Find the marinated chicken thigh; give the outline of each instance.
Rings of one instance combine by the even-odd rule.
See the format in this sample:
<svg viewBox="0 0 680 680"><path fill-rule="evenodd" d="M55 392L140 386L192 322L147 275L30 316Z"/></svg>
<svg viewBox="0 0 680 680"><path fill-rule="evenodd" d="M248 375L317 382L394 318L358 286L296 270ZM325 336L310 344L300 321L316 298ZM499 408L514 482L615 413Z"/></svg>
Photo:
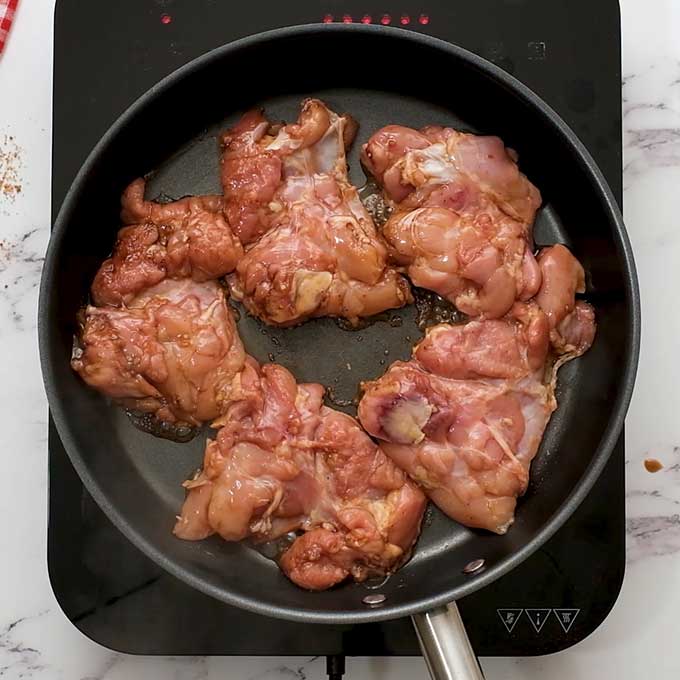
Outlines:
<svg viewBox="0 0 680 680"><path fill-rule="evenodd" d="M250 358L231 397L237 397L217 424L223 424L216 437L206 447L203 470L196 478L185 483L189 492L174 531L181 538L195 541L216 533L229 542L249 537L257 541L269 541L293 531L299 534L280 560L280 566L293 582L310 590L326 589L350 577L358 580L392 571L408 558L418 534L426 500L424 495L384 454L351 417L322 405L324 388L317 384L298 384L286 369L273 363L261 367Z"/></svg>
<svg viewBox="0 0 680 680"><path fill-rule="evenodd" d="M127 305L121 308L87 306L83 312L81 333L72 358L72 366L86 383L130 409L154 415L159 421L196 426L217 418L226 406L234 377L242 370L246 356L222 288L214 281L200 283L187 279L176 280L166 279L130 299Z"/></svg>
<svg viewBox="0 0 680 680"><path fill-rule="evenodd" d="M222 173L225 196L225 211L234 230L244 243L251 243L229 280L233 296L242 301L250 313L273 325L286 326L298 324L311 317L326 316L345 317L351 322L412 301L407 280L387 265L387 249L348 178L345 149L354 137L356 125L350 117L337 115L319 101L311 99L304 102L298 124L282 126L271 126L259 112L247 113L239 124L225 135Z"/></svg>
<svg viewBox="0 0 680 680"><path fill-rule="evenodd" d="M499 318L508 312L516 300L528 300L538 291L541 273L532 252L531 226L541 201L539 192L518 169L514 152L505 148L500 139L458 132L452 129L431 126L418 131L405 127L390 125L375 133L363 148L362 162L382 186L393 211L382 232L390 246L393 261L404 268L414 284L434 291L457 306L459 310L471 316L487 318Z"/></svg>
<svg viewBox="0 0 680 680"><path fill-rule="evenodd" d="M555 404L550 385L542 382L549 337L548 325L542 311L535 309L516 309L520 318L471 322L463 327L440 325L429 330L424 341L415 349L413 361L393 363L384 376L364 386L365 392L359 406L359 419L368 433L378 438L385 453L423 487L432 500L449 516L465 525L504 533L512 522L517 497L527 488L530 463L537 451L544 430ZM470 346L476 347L472 354L467 353Z"/></svg>
<svg viewBox="0 0 680 680"><path fill-rule="evenodd" d="M217 196L195 196L164 204L144 200L145 180L137 179L127 188L122 198L122 221L127 225L120 230L111 257L104 261L96 275L91 289L93 302L97 305L119 306L128 303L135 295L167 278L191 278L196 281L205 281L223 276L233 270L243 253L243 248L222 215L222 198Z"/></svg>

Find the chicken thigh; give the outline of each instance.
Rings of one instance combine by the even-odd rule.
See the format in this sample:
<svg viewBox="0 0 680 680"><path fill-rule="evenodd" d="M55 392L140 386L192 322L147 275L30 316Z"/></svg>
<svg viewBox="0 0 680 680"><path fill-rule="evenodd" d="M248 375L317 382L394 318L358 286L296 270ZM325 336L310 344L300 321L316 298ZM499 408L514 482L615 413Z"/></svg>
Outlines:
<svg viewBox="0 0 680 680"><path fill-rule="evenodd" d="M231 542L250 537L257 541L269 541L293 531L299 534L279 560L285 574L300 587L315 590L325 589L350 577L362 581L370 575L391 572L408 558L419 531L426 500L422 492L392 463L351 417L323 406L323 387L317 384L297 384L293 376L281 366L271 364L261 367L250 358L232 395L237 396L221 420L222 427L206 447L203 471L185 484L188 494L174 534L187 540L199 540L214 533Z"/></svg>
<svg viewBox="0 0 680 680"><path fill-rule="evenodd" d="M167 277L175 279L188 277L200 282L220 277L232 271L243 254L243 249L222 215L222 198L217 196L195 196L164 204L144 200L145 180L137 179L127 188L122 198L122 219L126 226L121 229L111 257L104 261L96 275L91 290L94 304L119 306L127 303L146 288L157 284Z"/></svg>
<svg viewBox="0 0 680 680"><path fill-rule="evenodd" d="M412 301L407 281L387 264L387 249L348 178L345 149L354 137L356 126L350 117L337 115L318 100L305 100L298 124L273 127L257 112L250 112L224 137L223 180L227 215L231 224L244 243L251 243L229 280L233 296L242 301L250 313L273 325L292 326L312 317L327 316L345 317L351 322Z"/></svg>
<svg viewBox="0 0 680 680"><path fill-rule="evenodd" d="M549 330L545 315L536 307L527 308L518 302L515 317L502 320L474 321L464 326L439 325L431 328L409 362L395 362L380 379L364 385L364 395L359 406L359 419L368 433L378 438L385 453L423 487L432 500L449 516L465 525L504 533L512 522L517 497L526 490L530 462L535 455L555 403L550 385L543 382L543 370L549 342Z"/></svg>
<svg viewBox="0 0 680 680"><path fill-rule="evenodd" d="M531 226L541 201L539 192L518 169L514 152L505 148L498 137L483 137L432 126L419 131L399 126L387 126L373 135L363 149L362 162L382 186L393 213L382 231L390 247L393 260L402 266L415 284L434 291L454 304L463 312L474 317L499 318L508 312L516 300L528 300L536 293L540 284L540 270L531 250Z"/></svg>
<svg viewBox="0 0 680 680"><path fill-rule="evenodd" d="M218 417L226 406L234 378L243 368L246 356L222 288L214 281L200 283L187 279L178 280L166 279L130 299L127 305L121 308L88 306L84 309L80 336L74 350L71 365L86 383L132 410L154 415L159 421L197 426Z"/></svg>

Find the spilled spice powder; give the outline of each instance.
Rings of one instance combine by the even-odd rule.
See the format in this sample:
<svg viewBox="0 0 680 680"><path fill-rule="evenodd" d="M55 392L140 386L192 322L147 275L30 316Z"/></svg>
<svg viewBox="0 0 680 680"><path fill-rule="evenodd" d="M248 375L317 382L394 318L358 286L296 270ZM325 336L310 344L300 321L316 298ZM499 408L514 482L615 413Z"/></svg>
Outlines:
<svg viewBox="0 0 680 680"><path fill-rule="evenodd" d="M656 459L644 459L644 465L647 471L651 473L655 473L659 471L663 468L663 464Z"/></svg>
<svg viewBox="0 0 680 680"><path fill-rule="evenodd" d="M0 200L5 199L13 201L22 190L20 175L20 170L22 166L21 149L12 136L5 134L0 136Z"/></svg>
<svg viewBox="0 0 680 680"><path fill-rule="evenodd" d="M7 265L10 260L15 244L9 241L2 239L0 242L0 270L4 269Z"/></svg>

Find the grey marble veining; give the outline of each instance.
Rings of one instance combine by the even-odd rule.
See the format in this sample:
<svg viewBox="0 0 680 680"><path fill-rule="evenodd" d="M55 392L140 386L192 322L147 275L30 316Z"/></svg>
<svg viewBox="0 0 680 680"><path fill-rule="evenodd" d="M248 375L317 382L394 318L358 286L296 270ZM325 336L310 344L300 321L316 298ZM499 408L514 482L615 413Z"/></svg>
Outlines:
<svg viewBox="0 0 680 680"><path fill-rule="evenodd" d="M35 295L39 284L44 256L44 236L40 228L34 227L17 236L9 235L0 242L0 320L0 339L8 328L18 331L36 331Z"/></svg>

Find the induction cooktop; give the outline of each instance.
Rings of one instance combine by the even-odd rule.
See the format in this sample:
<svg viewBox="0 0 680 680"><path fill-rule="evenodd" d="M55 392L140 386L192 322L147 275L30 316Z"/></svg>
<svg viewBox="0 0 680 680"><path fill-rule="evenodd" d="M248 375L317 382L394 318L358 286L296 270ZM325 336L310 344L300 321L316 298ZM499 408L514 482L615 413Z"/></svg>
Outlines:
<svg viewBox="0 0 680 680"><path fill-rule="evenodd" d="M621 205L622 181L620 22L618 0L351 0L306 0L230 2L223 0L119 0L115 2L58 0L55 15L52 206L54 218L78 169L95 143L122 111L153 84L183 64L213 48L246 35L281 26L307 23L358 22L392 25L442 38L484 56L528 85L556 109L589 148ZM166 655L420 655L412 624L408 619L373 624L330 626L277 621L235 609L193 590L159 568L124 538L93 502L72 467L52 424L49 433L49 496L48 567L55 594L67 617L86 635L105 646L123 652ZM585 502L556 535L522 565L487 588L458 602L476 653L480 656L521 656L546 654L566 649L587 636L604 621L619 594L625 563L624 500L624 446L623 435L602 475Z"/></svg>

